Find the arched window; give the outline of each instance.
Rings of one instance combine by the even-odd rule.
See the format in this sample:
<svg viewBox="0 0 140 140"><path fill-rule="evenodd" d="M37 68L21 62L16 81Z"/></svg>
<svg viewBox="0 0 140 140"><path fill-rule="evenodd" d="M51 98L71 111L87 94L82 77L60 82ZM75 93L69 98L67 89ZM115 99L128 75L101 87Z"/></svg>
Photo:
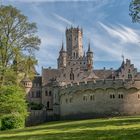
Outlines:
<svg viewBox="0 0 140 140"><path fill-rule="evenodd" d="M70 73L70 80L74 80L74 74L72 73Z"/></svg>

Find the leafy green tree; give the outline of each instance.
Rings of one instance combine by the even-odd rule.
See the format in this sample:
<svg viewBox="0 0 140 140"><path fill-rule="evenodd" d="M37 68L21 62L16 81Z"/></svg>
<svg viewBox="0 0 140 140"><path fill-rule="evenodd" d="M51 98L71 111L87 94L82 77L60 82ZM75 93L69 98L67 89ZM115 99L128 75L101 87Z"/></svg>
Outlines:
<svg viewBox="0 0 140 140"><path fill-rule="evenodd" d="M25 98L26 95L25 94L24 89L23 89L18 86L13 86L14 85L10 86L4 86L0 87L0 118L2 121L2 128L5 129L8 127L9 128L14 128L23 127L24 125L25 119L27 116L28 115L27 110L27 104Z"/></svg>
<svg viewBox="0 0 140 140"><path fill-rule="evenodd" d="M10 69L14 70L16 74L23 72L25 73L27 72L29 67L25 66L28 59L29 60L33 62L29 64L33 66L36 62L34 55L34 51L39 49L40 42L41 42L37 35L36 36L37 29L36 25L37 24L28 22L28 21L27 17L22 14L21 11L20 11L14 7L10 6L1 6L0 9L0 85L4 85L6 81L6 71Z"/></svg>
<svg viewBox="0 0 140 140"><path fill-rule="evenodd" d="M11 86L2 86L0 89L0 108L1 106L0 113L0 117L4 115L7 115L13 113L17 113L17 112L23 115L24 116L28 115L27 114L26 112L28 111L26 111L27 105L25 99L24 101L25 97L25 93L23 89L18 86L13 86L13 85Z"/></svg>
<svg viewBox="0 0 140 140"><path fill-rule="evenodd" d="M129 7L130 15L132 17L132 21L135 22L136 22L140 23L140 0L132 0Z"/></svg>

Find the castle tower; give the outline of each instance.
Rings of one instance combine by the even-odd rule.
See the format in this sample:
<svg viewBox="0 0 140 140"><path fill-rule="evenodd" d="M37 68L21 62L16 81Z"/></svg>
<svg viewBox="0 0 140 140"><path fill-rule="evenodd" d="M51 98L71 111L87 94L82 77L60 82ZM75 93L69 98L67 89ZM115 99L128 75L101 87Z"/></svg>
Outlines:
<svg viewBox="0 0 140 140"><path fill-rule="evenodd" d="M90 42L88 46L87 57L87 69L89 70L93 69L93 52L91 51Z"/></svg>
<svg viewBox="0 0 140 140"><path fill-rule="evenodd" d="M22 80L21 79L21 84L24 86L26 94L27 94L27 100L29 97L29 93L32 87L32 82L26 74Z"/></svg>
<svg viewBox="0 0 140 140"><path fill-rule="evenodd" d="M82 41L83 33L82 29L78 28L80 27L75 28L71 27L70 29L66 29L66 46L67 50L68 58L76 59L83 56L83 46Z"/></svg>
<svg viewBox="0 0 140 140"><path fill-rule="evenodd" d="M58 61L58 69L66 67L66 62L67 54L64 48L64 45L62 41L62 47L59 53L59 57L57 61Z"/></svg>

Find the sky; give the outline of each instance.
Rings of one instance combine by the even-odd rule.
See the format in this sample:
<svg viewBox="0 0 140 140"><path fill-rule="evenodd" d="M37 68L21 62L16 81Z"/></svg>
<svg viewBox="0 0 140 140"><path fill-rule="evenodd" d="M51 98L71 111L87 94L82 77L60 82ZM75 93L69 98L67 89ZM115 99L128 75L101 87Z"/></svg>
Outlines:
<svg viewBox="0 0 140 140"><path fill-rule="evenodd" d="M41 73L41 67L47 68L48 67L57 68L57 60L63 39L65 45L65 31L66 27L69 28L72 26L75 27L80 26L83 30L83 46L85 51L87 51L88 44L90 39L91 47L94 53L94 69L103 69L105 66L107 70L111 68L117 69L121 64L123 55L125 59L131 59L132 62L140 71L140 24L136 23L132 23L132 19L129 15L129 5L131 0L2 0L2 4L7 5L12 5L20 9L23 14L27 16L29 21L37 24L38 29L38 33L37 33L41 40L40 50L36 52L36 57L38 60L38 64L36 68L39 73Z"/></svg>

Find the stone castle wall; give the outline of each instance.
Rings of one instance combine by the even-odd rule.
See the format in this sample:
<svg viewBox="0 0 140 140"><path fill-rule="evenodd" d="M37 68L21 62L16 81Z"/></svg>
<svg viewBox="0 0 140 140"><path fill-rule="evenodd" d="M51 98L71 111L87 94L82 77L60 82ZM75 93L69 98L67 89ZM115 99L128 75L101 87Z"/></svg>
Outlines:
<svg viewBox="0 0 140 140"><path fill-rule="evenodd" d="M62 88L60 91L60 114L61 118L82 118L93 117L106 116L127 115L131 115L140 114L140 81L136 80L135 81L131 81L115 80L116 81L110 80L99 80L95 82L86 82L88 83L83 82L76 84L67 85L67 86Z"/></svg>

